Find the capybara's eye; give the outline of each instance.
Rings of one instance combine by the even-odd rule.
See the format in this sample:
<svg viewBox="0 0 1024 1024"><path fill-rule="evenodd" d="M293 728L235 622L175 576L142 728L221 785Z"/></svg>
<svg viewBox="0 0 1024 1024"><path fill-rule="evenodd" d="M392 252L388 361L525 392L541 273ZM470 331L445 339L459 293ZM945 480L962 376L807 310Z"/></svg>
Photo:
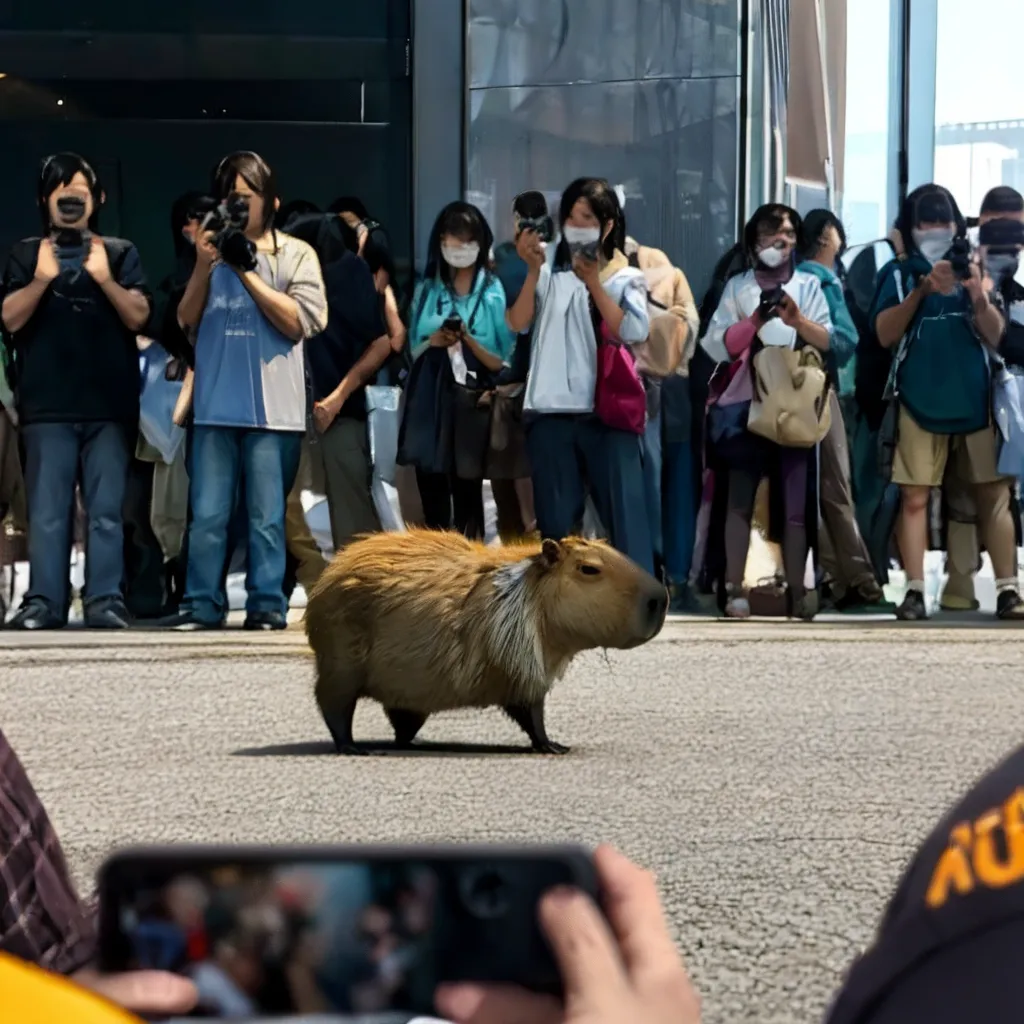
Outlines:
<svg viewBox="0 0 1024 1024"><path fill-rule="evenodd" d="M601 571L599 567L589 564L584 563L579 565L579 571L586 575L598 575Z"/></svg>

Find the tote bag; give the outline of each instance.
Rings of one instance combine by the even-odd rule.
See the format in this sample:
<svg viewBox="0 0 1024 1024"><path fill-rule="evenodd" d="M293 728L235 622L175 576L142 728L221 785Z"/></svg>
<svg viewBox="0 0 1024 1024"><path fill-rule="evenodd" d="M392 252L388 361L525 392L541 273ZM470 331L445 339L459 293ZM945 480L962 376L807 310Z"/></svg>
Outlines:
<svg viewBox="0 0 1024 1024"><path fill-rule="evenodd" d="M179 380L167 379L171 358L165 349L157 342L152 342L140 355L140 409L139 426L144 439L158 451L163 462L169 465L173 462L185 438L185 430L175 422L175 412L184 384Z"/></svg>
<svg viewBox="0 0 1024 1024"><path fill-rule="evenodd" d="M402 389L397 386L370 385L365 388L366 405L368 416L368 436L371 464L375 473L381 480L393 485L395 480L401 418Z"/></svg>

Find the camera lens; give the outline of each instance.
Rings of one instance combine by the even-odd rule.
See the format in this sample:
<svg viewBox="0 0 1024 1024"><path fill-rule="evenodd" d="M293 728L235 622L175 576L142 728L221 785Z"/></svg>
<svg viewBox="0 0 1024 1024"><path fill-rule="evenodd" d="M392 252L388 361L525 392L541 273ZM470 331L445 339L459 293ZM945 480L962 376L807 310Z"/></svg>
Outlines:
<svg viewBox="0 0 1024 1024"><path fill-rule="evenodd" d="M464 872L460 880L460 887L462 900L467 910L476 917L490 919L499 917L506 913L509 908L510 893L509 887L499 871L495 868L481 867L469 869Z"/></svg>

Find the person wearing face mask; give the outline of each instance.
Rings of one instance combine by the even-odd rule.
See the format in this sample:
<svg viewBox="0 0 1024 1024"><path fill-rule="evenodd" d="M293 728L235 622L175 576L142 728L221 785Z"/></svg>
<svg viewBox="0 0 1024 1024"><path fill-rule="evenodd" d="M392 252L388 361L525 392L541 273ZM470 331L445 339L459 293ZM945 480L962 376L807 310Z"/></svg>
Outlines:
<svg viewBox="0 0 1024 1024"><path fill-rule="evenodd" d="M515 339L507 317L505 292L499 279L490 271L489 256L494 237L479 208L459 200L444 207L432 228L423 280L417 285L412 302L408 335L413 360L421 359L430 348L445 349L455 382L469 390L483 392L493 389L498 374L511 358ZM483 478L463 479L455 472L445 474L416 471L426 528L435 529L454 529L473 539L484 539Z"/></svg>
<svg viewBox="0 0 1024 1024"><path fill-rule="evenodd" d="M701 346L716 363L727 364L730 384L743 391L742 401L735 403L736 423L724 433L708 421L714 462L726 478L727 493L724 535L725 563L725 615L734 618L749 618L750 606L743 587L755 501L761 480L768 475L773 511L769 539L781 538L790 615L808 619L816 613L816 595L806 593L804 579L810 540L807 529L816 527L818 517L812 475L815 450L781 447L744 429L752 391L752 357L764 346L774 345L797 348L807 345L828 353L834 329L818 276L796 268L795 255L803 223L794 209L773 203L757 210L744 229L743 241L750 269L728 280ZM762 296L779 288L783 289L776 315L765 314Z"/></svg>
<svg viewBox="0 0 1024 1024"><path fill-rule="evenodd" d="M4 273L2 318L14 354L16 405L24 447L29 529L30 584L23 606L9 625L19 629L53 629L65 626L69 612L69 565L76 484L80 486L86 511L88 540L84 610L86 625L99 628L126 628L130 618L123 599L124 554L123 507L130 463L137 439L139 408L139 356L135 338L149 320L152 305L136 247L130 242L97 234L98 213L105 197L94 169L78 154L60 153L42 163L36 193L45 236L21 240L12 247Z"/></svg>
<svg viewBox="0 0 1024 1024"><path fill-rule="evenodd" d="M625 224L614 189L603 179L583 178L572 182L561 197L558 222L561 237L557 245L544 246L534 229L519 230L516 241L517 251L528 267L525 283L509 312L509 323L518 335L532 328L524 403L527 449L532 472L537 527L544 538L561 538L581 531L588 491L612 545L650 573L655 571L652 533L646 512L641 440L637 434L605 424L595 412L599 337L602 344L636 344L647 339L650 329L645 278L623 253Z"/></svg>
<svg viewBox="0 0 1024 1024"><path fill-rule="evenodd" d="M892 479L902 489L896 536L908 583L907 595L896 614L905 621L927 618L924 591L924 563L928 542L928 506L931 489L942 486L948 467L969 484L977 510L980 536L991 557L997 581L997 615L1001 618L1024 618L1018 582L1016 537L1007 479L997 472L997 434L991 416L991 354L997 350L1004 335L1005 319L986 288L979 265L971 260L966 278L960 279L948 257L954 239L966 235L966 225L947 189L930 184L913 191L902 206L898 226L906 248L906 259L892 262L881 271L872 316L880 345L897 350L892 377L898 413Z"/></svg>
<svg viewBox="0 0 1024 1024"><path fill-rule="evenodd" d="M833 326L831 345L825 355L825 364L832 383L828 396L831 409L831 427L820 447L820 503L824 529L820 534L821 560L837 610L861 610L875 613L894 610L894 606L885 604L883 591L875 575L869 552L858 527L853 501L846 404L852 401L855 387L855 365L858 334L844 297L843 285L838 273L841 269L840 258L846 247L845 231L839 218L827 209L813 210L804 218L799 270L817 277L827 302Z"/></svg>

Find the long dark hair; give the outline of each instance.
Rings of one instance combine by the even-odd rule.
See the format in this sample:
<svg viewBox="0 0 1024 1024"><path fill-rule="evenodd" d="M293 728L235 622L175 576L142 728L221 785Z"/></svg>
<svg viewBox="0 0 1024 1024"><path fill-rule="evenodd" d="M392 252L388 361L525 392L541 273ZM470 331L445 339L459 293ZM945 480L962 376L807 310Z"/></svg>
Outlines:
<svg viewBox="0 0 1024 1024"><path fill-rule="evenodd" d="M212 177L212 190L217 199L225 199L234 189L236 179L239 175L263 201L263 222L260 230L264 233L273 227L276 211L276 203L279 197L276 176L265 160L254 151L236 151L224 157L214 170Z"/></svg>
<svg viewBox="0 0 1024 1024"><path fill-rule="evenodd" d="M913 238L915 213L920 202L927 197L945 198L948 202L955 226L956 237L965 237L967 230L966 221L951 192L942 186L934 183L928 183L917 188L908 195L901 207L896 226L901 235L906 256L921 254Z"/></svg>
<svg viewBox="0 0 1024 1024"><path fill-rule="evenodd" d="M798 247L798 257L801 261L814 259L817 255L820 248L820 241L823 234L829 227L834 227L839 237L840 245L838 256L844 255L847 245L847 240L845 230L842 222L836 214L827 209L816 209L809 212L803 221Z"/></svg>
<svg viewBox="0 0 1024 1024"><path fill-rule="evenodd" d="M89 230L97 234L99 212L103 199L103 192L97 174L91 165L84 157L72 152L61 152L48 157L42 162L37 183L37 200L44 233L48 233L51 227L51 220L48 205L49 199L58 188L68 186L77 173L82 173L86 180L93 200L93 213L88 222Z"/></svg>
<svg viewBox="0 0 1024 1024"><path fill-rule="evenodd" d="M800 247L803 237L803 222L796 210L783 204L771 203L762 206L751 216L744 228L742 242L745 256L751 269L758 264L757 249L758 238L762 230L775 231L779 229L786 218L789 218L797 237L797 248Z"/></svg>
<svg viewBox="0 0 1024 1024"><path fill-rule="evenodd" d="M493 243L493 233L480 210L474 205L461 201L454 201L441 210L432 228L428 244L427 260L424 275L426 279L439 278L446 286L451 287L453 279L453 272L441 255L441 241L445 234L470 239L481 247L474 269L474 281L481 270L488 270L490 262L490 253Z"/></svg>
<svg viewBox="0 0 1024 1024"><path fill-rule="evenodd" d="M625 243L625 217L615 191L605 179L595 178L579 178L572 182L563 192L560 202L558 227L561 234L577 202L583 198L587 201L600 224L602 232L608 223L612 223L612 229L607 237L601 243L604 256L609 260L614 256L615 250L623 248ZM569 248L563 237L559 242L555 255L555 266L566 267L571 263Z"/></svg>

